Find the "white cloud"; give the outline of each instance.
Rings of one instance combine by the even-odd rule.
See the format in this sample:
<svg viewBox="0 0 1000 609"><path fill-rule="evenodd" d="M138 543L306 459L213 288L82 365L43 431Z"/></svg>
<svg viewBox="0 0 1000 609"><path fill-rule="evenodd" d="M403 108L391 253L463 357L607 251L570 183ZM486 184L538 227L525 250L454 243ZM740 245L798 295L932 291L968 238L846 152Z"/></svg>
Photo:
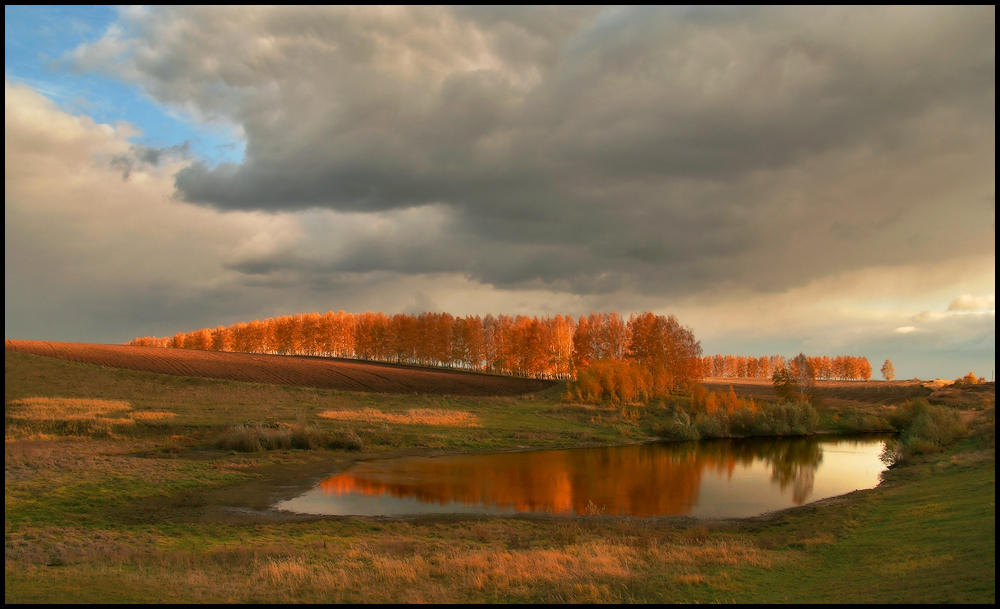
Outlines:
<svg viewBox="0 0 1000 609"><path fill-rule="evenodd" d="M158 166L135 161L126 181L116 160L133 152L125 137L132 133L130 126L113 127L62 112L50 101L24 85L5 83L5 329L7 336L52 337L119 337L163 316L176 323L190 312L184 307L205 307L199 296L233 284L237 274L222 267L221 260L261 233L280 233L283 226L296 224L292 219L256 213L223 214L177 201L173 196L173 175L185 162L180 159L160 159Z"/></svg>
<svg viewBox="0 0 1000 609"><path fill-rule="evenodd" d="M965 294L953 300L948 307L949 312L950 311L995 310L995 295L981 296L977 297L970 294Z"/></svg>

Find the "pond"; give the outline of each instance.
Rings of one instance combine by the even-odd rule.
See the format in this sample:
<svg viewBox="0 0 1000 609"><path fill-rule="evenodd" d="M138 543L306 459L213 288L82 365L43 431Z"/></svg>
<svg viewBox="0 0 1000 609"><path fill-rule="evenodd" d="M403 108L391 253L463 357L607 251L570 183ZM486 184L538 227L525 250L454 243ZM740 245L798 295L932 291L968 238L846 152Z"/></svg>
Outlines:
<svg viewBox="0 0 1000 609"><path fill-rule="evenodd" d="M708 441L439 457L415 457L364 461L326 479L301 496L277 504L275 508L303 514L389 516L432 514L516 514L521 513L592 514L600 513L639 516L682 515L701 517L748 517L876 486L885 467L878 458L888 436L842 437L814 436L810 437Z"/></svg>

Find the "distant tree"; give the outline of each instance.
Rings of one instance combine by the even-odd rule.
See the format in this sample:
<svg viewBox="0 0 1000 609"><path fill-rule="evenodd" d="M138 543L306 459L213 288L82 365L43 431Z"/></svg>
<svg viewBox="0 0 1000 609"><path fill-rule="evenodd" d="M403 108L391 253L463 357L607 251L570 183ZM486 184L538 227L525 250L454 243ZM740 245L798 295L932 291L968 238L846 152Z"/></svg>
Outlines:
<svg viewBox="0 0 1000 609"><path fill-rule="evenodd" d="M786 368L781 368L774 371L772 378L773 387L775 392L780 398L791 401L795 401L797 397L797 384L795 376Z"/></svg>
<svg viewBox="0 0 1000 609"><path fill-rule="evenodd" d="M185 334L178 331L173 337L170 343L170 347L179 349L185 347Z"/></svg>
<svg viewBox="0 0 1000 609"><path fill-rule="evenodd" d="M778 396L789 401L806 401L811 399L815 391L816 371L814 363L801 352L798 356L787 361L786 367L776 369L772 376L773 387Z"/></svg>
<svg viewBox="0 0 1000 609"><path fill-rule="evenodd" d="M857 369L858 371L858 379L866 381L870 381L872 374L872 367L867 357L861 356L858 359Z"/></svg>
<svg viewBox="0 0 1000 609"><path fill-rule="evenodd" d="M788 361L788 369L790 373L795 379L799 393L803 395L811 394L815 386L816 375L816 368L814 360L806 356L800 352L800 354Z"/></svg>
<svg viewBox="0 0 1000 609"><path fill-rule="evenodd" d="M881 368L881 372L883 376L886 381L892 381L895 377L895 372L894 367L891 360L887 359Z"/></svg>

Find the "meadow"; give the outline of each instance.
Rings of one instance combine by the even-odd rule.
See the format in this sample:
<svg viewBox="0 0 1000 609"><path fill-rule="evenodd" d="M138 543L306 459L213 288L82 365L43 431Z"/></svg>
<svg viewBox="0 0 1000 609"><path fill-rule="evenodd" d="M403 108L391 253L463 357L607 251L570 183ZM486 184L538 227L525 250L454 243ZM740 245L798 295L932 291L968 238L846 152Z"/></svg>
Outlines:
<svg viewBox="0 0 1000 609"><path fill-rule="evenodd" d="M307 517L276 513L267 506L298 492L309 476L345 468L359 458L394 455L427 455L621 444L648 441L672 416L679 402L627 408L566 402L562 385L518 396L384 394L171 375L85 364L9 351L5 353L5 602L993 602L995 598L995 458L993 386L930 386L914 382L818 384L819 430L852 431L880 428L917 400L962 414L964 436L932 448L924 436L878 487L752 519L704 520L681 517L639 518L607 515L487 517L431 516L409 518ZM711 381L744 397L766 396L768 384Z"/></svg>

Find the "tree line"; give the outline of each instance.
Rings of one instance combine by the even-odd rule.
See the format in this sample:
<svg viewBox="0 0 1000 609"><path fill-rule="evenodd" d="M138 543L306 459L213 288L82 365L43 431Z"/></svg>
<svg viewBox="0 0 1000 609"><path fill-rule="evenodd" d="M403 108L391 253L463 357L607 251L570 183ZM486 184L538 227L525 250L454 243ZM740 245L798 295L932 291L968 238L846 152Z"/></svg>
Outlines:
<svg viewBox="0 0 1000 609"><path fill-rule="evenodd" d="M834 357L826 356L806 356L801 354L794 358L787 359L780 355L762 356L758 358L751 356L715 355L703 357L701 362L702 372L704 377L772 379L777 372L789 371L795 376L807 375L819 380L870 380L872 376L872 367L868 359L863 356L839 355ZM799 367L806 368L800 372Z"/></svg>
<svg viewBox="0 0 1000 609"><path fill-rule="evenodd" d="M142 337L129 341L129 345L256 353L327 356L395 363L440 366L540 378L574 379L580 371L600 361L625 361L657 370L660 386L674 388L700 378L701 347L690 329L680 325L674 317L644 313L631 315L627 321L616 313L594 313L575 320L569 316L538 317L498 315L455 317L447 313L422 313L418 315L330 312L324 314L314 313L284 316L177 334L170 338Z"/></svg>
<svg viewBox="0 0 1000 609"><path fill-rule="evenodd" d="M314 313L290 315L178 333L171 337L136 337L128 345L255 353L325 356L415 365L439 366L548 379L577 379L579 394L597 397L608 393L643 396L662 396L705 377L772 379L775 373L806 365L814 379L870 380L872 367L865 357L847 355L786 358L779 355L753 357L726 355L702 356L701 347L690 328L682 326L674 316L662 316L647 312L630 315L627 320L615 312L595 313L575 319L568 315L543 316L505 315L455 317L447 313L396 314L391 316L380 312L351 313L330 311L324 314Z"/></svg>

